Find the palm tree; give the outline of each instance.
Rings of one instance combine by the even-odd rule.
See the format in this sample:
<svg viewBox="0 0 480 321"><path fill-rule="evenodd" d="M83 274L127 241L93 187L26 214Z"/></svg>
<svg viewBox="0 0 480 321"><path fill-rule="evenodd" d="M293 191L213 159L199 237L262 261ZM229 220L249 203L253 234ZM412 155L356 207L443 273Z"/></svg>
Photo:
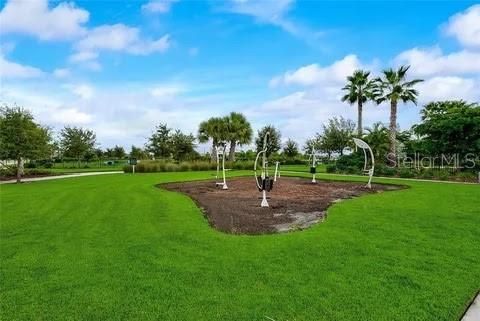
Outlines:
<svg viewBox="0 0 480 321"><path fill-rule="evenodd" d="M376 122L370 127L365 128L367 133L363 138L369 145L372 149L374 153L375 158L378 159L385 157L388 152L389 148L389 132L387 128L380 122Z"/></svg>
<svg viewBox="0 0 480 321"><path fill-rule="evenodd" d="M396 160L396 144L397 122L397 107L398 101L402 101L404 103L412 102L416 105L417 101L418 91L413 88L417 83L424 81L419 79L408 81L406 79L406 74L410 67L411 66L402 66L395 70L391 69L384 70L382 78L378 78L375 80L377 85L374 94L376 102L379 104L385 101L390 101L390 105L391 109L390 114L389 137L390 144L389 149L391 158Z"/></svg>
<svg viewBox="0 0 480 321"><path fill-rule="evenodd" d="M198 133L198 139L200 143L206 143L211 139L212 143L211 152L211 157L212 161L216 161L216 148L220 145L225 144L229 137L228 124L226 117L213 117L200 123Z"/></svg>
<svg viewBox="0 0 480 321"><path fill-rule="evenodd" d="M225 117L228 123L229 140L230 144L229 159L231 161L235 161L235 151L237 145L243 145L248 144L252 141L253 132L250 124L242 113L231 112L229 116Z"/></svg>
<svg viewBox="0 0 480 321"><path fill-rule="evenodd" d="M370 72L361 70L355 70L353 74L347 77L347 82L346 86L341 89L347 92L342 98L342 102L346 101L351 104L357 103L358 114L357 127L357 135L362 138L362 122L363 104L368 100L372 99L373 95L374 81L369 79Z"/></svg>

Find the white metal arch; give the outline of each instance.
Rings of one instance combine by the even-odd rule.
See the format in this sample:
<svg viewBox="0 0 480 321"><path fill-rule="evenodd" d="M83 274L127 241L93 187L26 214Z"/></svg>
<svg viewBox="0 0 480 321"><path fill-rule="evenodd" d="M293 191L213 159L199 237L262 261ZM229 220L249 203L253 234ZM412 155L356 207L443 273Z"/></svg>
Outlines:
<svg viewBox="0 0 480 321"><path fill-rule="evenodd" d="M357 150L357 147L362 149L364 154L364 166L363 170L365 174L369 175L369 179L367 185L365 186L371 189L371 182L373 177L375 165L375 161L373 152L369 145L364 141L360 139L357 138L353 138ZM370 168L367 168L368 164L368 158L367 151L369 152L371 160L371 164Z"/></svg>

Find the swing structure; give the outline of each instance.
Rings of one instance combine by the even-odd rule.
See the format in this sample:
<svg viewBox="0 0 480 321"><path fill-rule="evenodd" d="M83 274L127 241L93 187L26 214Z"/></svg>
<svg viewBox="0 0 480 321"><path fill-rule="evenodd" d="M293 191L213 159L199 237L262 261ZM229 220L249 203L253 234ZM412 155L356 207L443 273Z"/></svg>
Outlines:
<svg viewBox="0 0 480 321"><path fill-rule="evenodd" d="M317 159L320 155L316 152L314 147L312 147L312 153L310 154L309 161L311 161L310 173L312 174L312 183L316 184L316 166L318 159Z"/></svg>
<svg viewBox="0 0 480 321"><path fill-rule="evenodd" d="M282 177L280 175L280 170L279 166L280 162L278 161L276 161L275 166L274 181L275 183L277 180L277 176L278 178Z"/></svg>
<svg viewBox="0 0 480 321"><path fill-rule="evenodd" d="M356 138L352 138L356 146L356 151L358 147L359 148L363 149L364 157L364 165L363 170L364 174L368 175L369 177L368 183L367 183L366 187L370 189L371 189L371 182L373 177L375 165L374 155L372 150L368 144L364 141L360 139ZM367 168L367 167L369 163L368 159L368 155L369 153L371 159L370 164L370 168Z"/></svg>
<svg viewBox="0 0 480 321"><path fill-rule="evenodd" d="M218 181L220 169L220 157L221 159L221 163L223 179L223 182L216 182L216 186L222 186L222 189L227 190L228 188L226 181L225 164L225 156L226 144L220 144L220 145L216 147L216 155L217 165L216 178Z"/></svg>
<svg viewBox="0 0 480 321"><path fill-rule="evenodd" d="M267 132L264 137L263 145L263 149L257 154L254 165L254 172L255 180L258 190L262 192L262 196L261 207L269 207L267 199L267 192L270 192L273 188L273 182L275 181L269 178L268 167L267 150L268 145L267 145L270 134L271 133ZM261 173L262 174L258 175L258 163L260 156L262 157L261 168ZM277 163L276 169L278 169L278 165Z"/></svg>

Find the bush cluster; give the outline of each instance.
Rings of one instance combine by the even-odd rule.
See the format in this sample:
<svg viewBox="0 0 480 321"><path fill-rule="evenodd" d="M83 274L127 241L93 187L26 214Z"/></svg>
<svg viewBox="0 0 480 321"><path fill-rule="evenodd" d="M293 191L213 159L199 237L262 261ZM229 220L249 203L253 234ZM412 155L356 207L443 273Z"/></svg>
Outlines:
<svg viewBox="0 0 480 321"><path fill-rule="evenodd" d="M162 172L174 172L197 171L203 171L216 170L217 166L216 162L200 161L184 162L178 163L162 161L141 161L135 166L135 171L139 173ZM244 170L253 170L253 162L242 161L240 162L228 162L224 165L227 169ZM132 165L125 165L122 170L126 173L132 173Z"/></svg>
<svg viewBox="0 0 480 321"><path fill-rule="evenodd" d="M5 167L1 167L0 170L0 178L4 179L11 178L15 178L17 174L17 167L15 166L9 166ZM51 171L45 169L29 168L25 168L24 171L24 176L48 175L50 175Z"/></svg>

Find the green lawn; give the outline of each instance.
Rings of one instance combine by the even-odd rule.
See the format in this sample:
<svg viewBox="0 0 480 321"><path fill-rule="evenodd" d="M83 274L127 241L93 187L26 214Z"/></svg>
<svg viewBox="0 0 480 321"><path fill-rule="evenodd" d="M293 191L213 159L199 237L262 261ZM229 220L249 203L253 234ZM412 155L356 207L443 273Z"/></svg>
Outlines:
<svg viewBox="0 0 480 321"><path fill-rule="evenodd" d="M366 196L342 202L330 208L327 221L305 231L265 236L238 236L223 234L209 227L200 211L188 197L156 188L155 184L169 181L211 178L211 173L120 174L1 186L0 265L0 320L177 320L181 321L252 320L337 320L408 321L412 320L457 321L471 298L480 287L480 186L422 182L404 182L412 188Z"/></svg>

